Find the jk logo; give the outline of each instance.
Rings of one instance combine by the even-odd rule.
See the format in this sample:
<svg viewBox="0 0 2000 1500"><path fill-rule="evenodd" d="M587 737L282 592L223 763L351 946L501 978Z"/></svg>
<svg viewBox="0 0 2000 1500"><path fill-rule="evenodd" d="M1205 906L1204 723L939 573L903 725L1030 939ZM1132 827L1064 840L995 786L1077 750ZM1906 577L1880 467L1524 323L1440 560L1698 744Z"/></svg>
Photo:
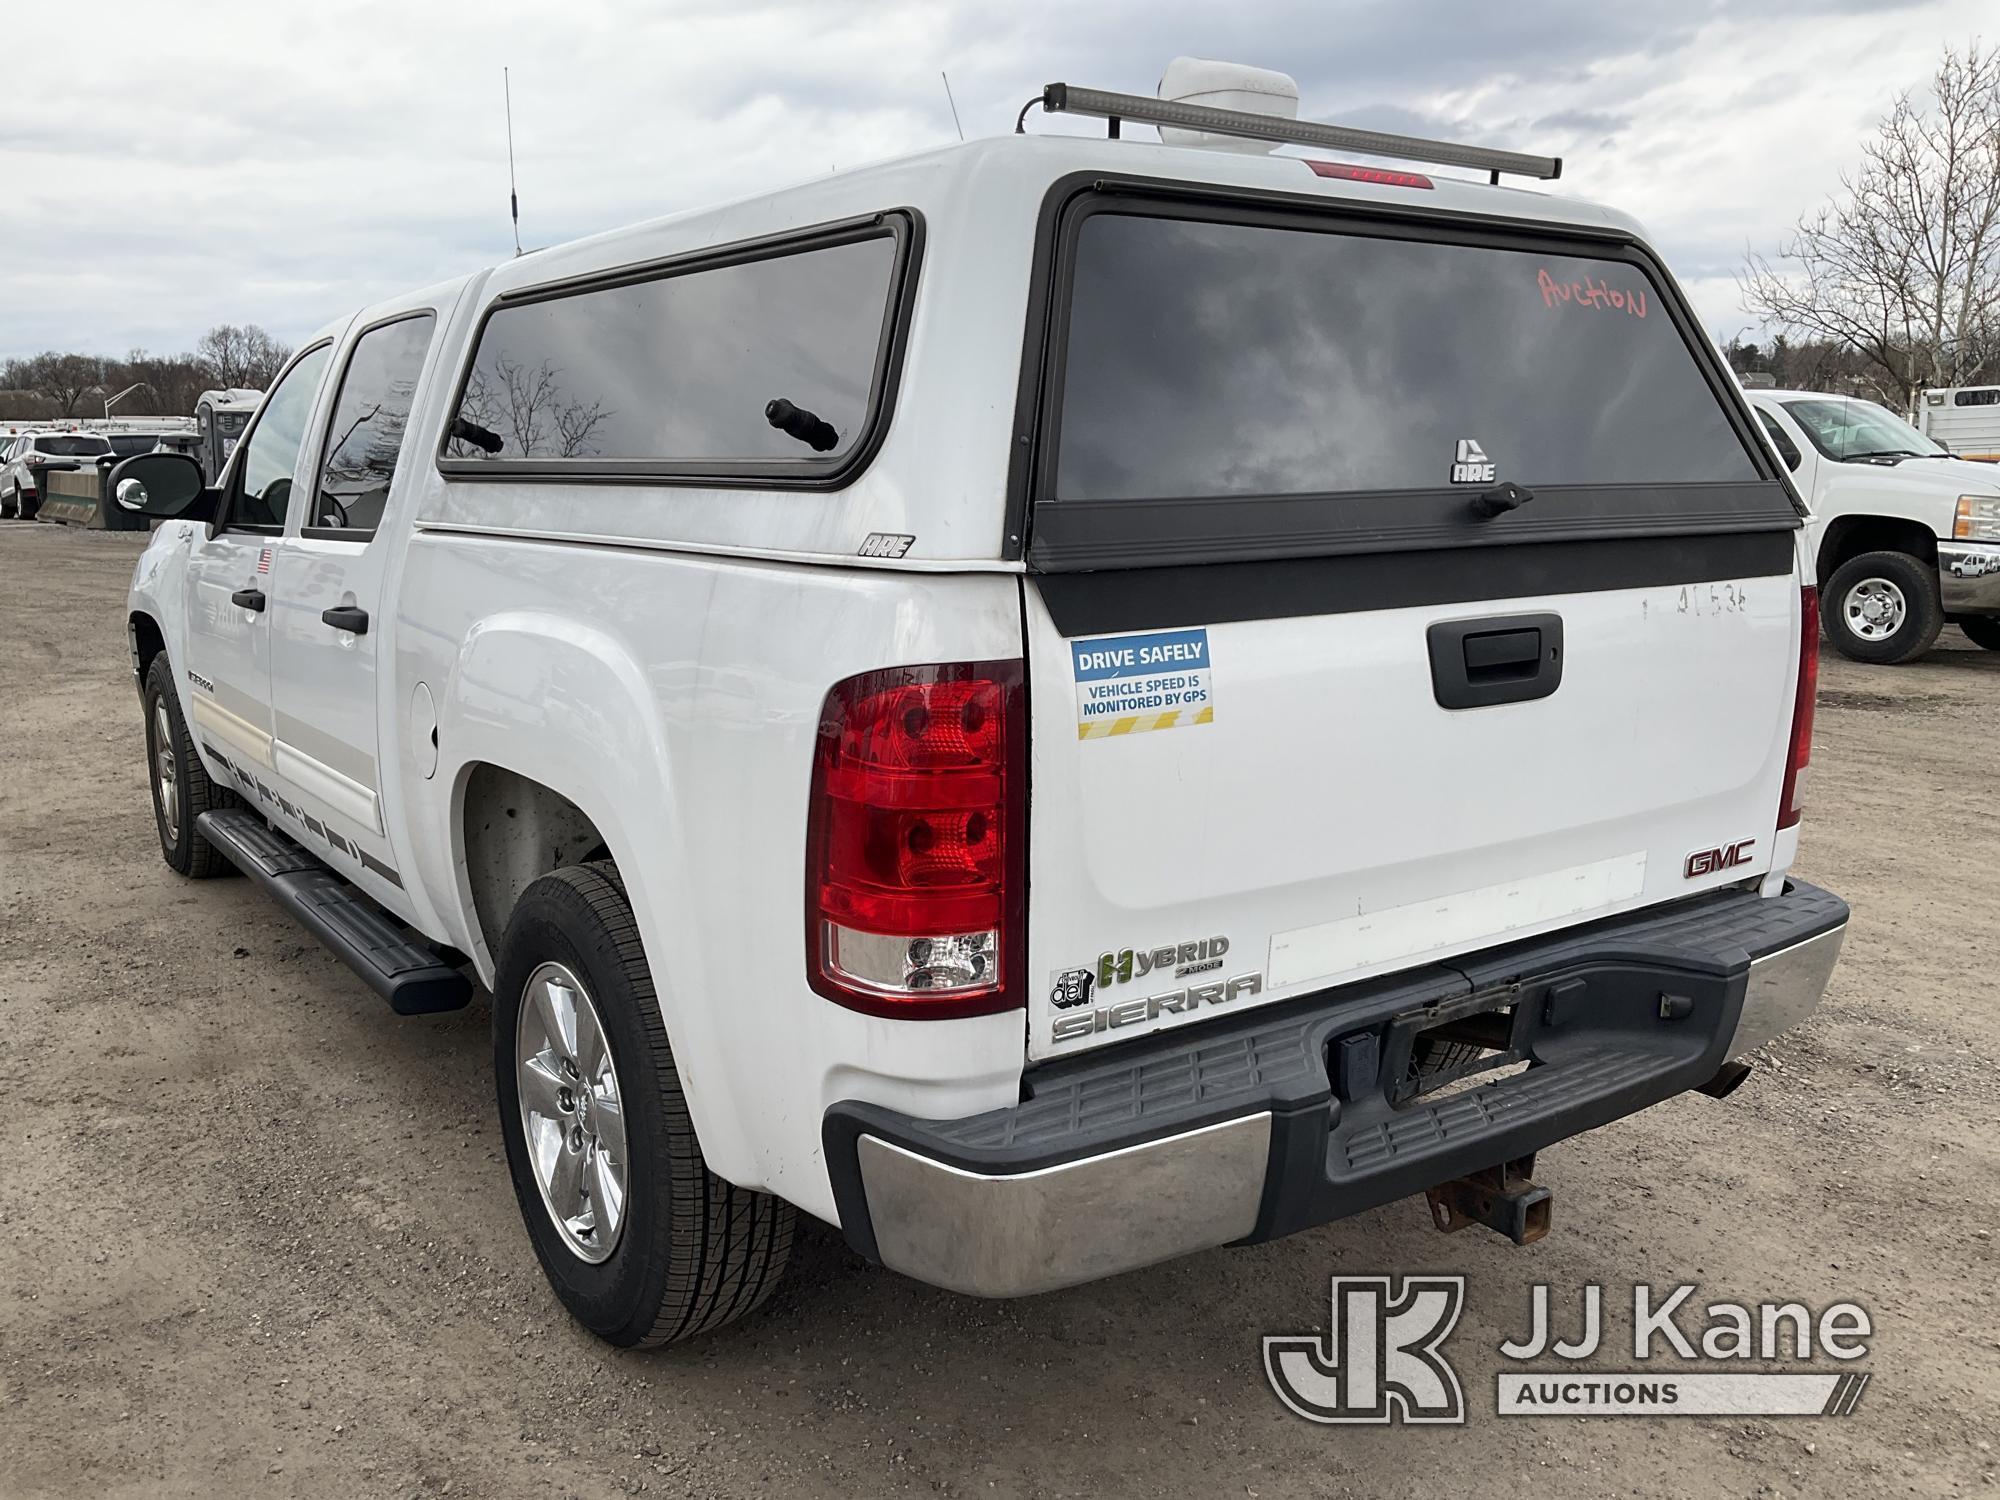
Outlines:
<svg viewBox="0 0 2000 1500"><path fill-rule="evenodd" d="M1324 1340L1311 1336L1266 1336L1262 1346L1267 1377L1280 1400L1297 1415L1318 1423L1464 1423L1465 1411L1459 1377L1438 1350L1461 1316L1465 1292L1465 1277L1402 1277L1400 1292L1392 1298L1389 1277L1333 1277L1330 1331Z"/></svg>

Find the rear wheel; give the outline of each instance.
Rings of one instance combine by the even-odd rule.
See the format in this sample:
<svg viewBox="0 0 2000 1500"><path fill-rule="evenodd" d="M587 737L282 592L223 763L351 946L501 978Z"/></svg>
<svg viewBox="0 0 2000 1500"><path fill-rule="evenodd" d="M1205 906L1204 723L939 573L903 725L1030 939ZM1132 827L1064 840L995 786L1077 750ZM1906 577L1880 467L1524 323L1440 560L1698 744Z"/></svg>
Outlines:
<svg viewBox="0 0 2000 1500"><path fill-rule="evenodd" d="M1822 620L1829 642L1850 659L1877 664L1902 664L1922 655L1935 642L1944 622L1935 568L1903 552L1882 551L1863 554L1847 561L1834 572L1822 597Z"/></svg>
<svg viewBox="0 0 2000 1500"><path fill-rule="evenodd" d="M518 902L503 943L494 1001L494 1056L502 1129L516 1195L538 1258L560 1301L581 1324L616 1346L657 1345L713 1330L752 1310L775 1289L789 1257L796 1213L788 1202L726 1183L706 1169L631 911L615 866L597 862L558 870L531 885Z"/></svg>
<svg viewBox="0 0 2000 1500"><path fill-rule="evenodd" d="M148 776L163 859L177 872L198 879L229 873L235 868L195 830L195 820L204 812L240 805L234 794L214 783L197 755L183 719L167 654L159 652L147 671L143 698Z"/></svg>
<svg viewBox="0 0 2000 1500"><path fill-rule="evenodd" d="M1961 631L1976 644L1987 650L2000 651L2000 618L1988 616L1965 616L1957 620Z"/></svg>

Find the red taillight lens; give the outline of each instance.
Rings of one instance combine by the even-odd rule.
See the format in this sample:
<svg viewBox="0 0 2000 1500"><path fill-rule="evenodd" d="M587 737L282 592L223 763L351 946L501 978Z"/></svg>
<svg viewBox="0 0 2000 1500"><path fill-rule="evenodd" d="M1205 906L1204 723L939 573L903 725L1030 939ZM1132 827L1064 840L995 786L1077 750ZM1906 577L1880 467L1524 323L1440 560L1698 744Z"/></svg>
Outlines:
<svg viewBox="0 0 2000 1500"><path fill-rule="evenodd" d="M1794 827L1800 820L1804 800L1805 774L1809 766L1816 694L1820 619L1816 587L1806 586L1801 591L1800 651L1788 758L1782 786L1777 828Z"/></svg>
<svg viewBox="0 0 2000 1500"><path fill-rule="evenodd" d="M825 699L815 751L807 850L807 967L812 988L827 999L872 1014L919 1019L982 1014L1017 1007L1025 949L1026 701L1022 663L1013 661L904 667L865 674L837 683Z"/></svg>

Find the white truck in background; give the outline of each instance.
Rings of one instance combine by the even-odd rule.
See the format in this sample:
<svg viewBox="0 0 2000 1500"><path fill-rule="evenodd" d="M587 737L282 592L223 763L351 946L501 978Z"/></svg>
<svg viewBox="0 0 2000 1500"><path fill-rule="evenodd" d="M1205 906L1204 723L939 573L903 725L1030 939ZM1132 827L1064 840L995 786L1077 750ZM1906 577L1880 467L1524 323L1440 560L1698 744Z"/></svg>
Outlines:
<svg viewBox="0 0 2000 1500"><path fill-rule="evenodd" d="M983 139L539 252L363 309L308 339L276 380L214 486L182 455L134 456L112 472L117 503L159 520L128 600L160 847L183 875L244 870L402 1013L461 1006L490 989L498 1113L528 1238L565 1307L614 1344L663 1343L755 1308L782 1272L798 1210L836 1224L862 1255L930 1283L981 1296L1028 1294L1322 1223L1422 1192L1442 1228L1482 1223L1524 1242L1549 1227L1537 1151L1685 1091L1729 1092L1749 1051L1807 1016L1827 983L1848 919L1841 900L1791 876L1810 744L1817 623L1802 504L1639 226L1612 210L1527 190L1325 158L1331 149L1552 178L1553 160L1298 123L1274 77L1175 67L1157 100L1051 85L1031 105L1113 121L1112 135ZM1142 122L1193 135L1192 146L1128 138ZM1266 111L1186 106L1197 90Z"/></svg>
<svg viewBox="0 0 2000 1500"><path fill-rule="evenodd" d="M1929 650L1946 624L1951 624L1984 649L2000 650L2000 466L1964 461L1878 404L1854 397L1793 390L1755 389L1746 396L1814 514L1807 532L1828 642L1853 660L1886 664L1910 662Z"/></svg>
<svg viewBox="0 0 2000 1500"><path fill-rule="evenodd" d="M1926 389L1918 401L1915 424L1920 432L1956 457L1972 461L2000 463L2000 385Z"/></svg>

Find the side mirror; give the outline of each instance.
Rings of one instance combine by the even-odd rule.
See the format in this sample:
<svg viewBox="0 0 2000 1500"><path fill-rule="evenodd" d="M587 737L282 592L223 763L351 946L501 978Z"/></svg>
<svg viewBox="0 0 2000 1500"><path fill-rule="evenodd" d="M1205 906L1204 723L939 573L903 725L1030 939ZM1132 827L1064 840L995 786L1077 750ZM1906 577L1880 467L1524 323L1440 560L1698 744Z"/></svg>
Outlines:
<svg viewBox="0 0 2000 1500"><path fill-rule="evenodd" d="M216 506L216 495L205 487L199 464L185 455L155 452L131 456L117 463L110 472L110 484L116 503L126 511L162 519L212 519Z"/></svg>

